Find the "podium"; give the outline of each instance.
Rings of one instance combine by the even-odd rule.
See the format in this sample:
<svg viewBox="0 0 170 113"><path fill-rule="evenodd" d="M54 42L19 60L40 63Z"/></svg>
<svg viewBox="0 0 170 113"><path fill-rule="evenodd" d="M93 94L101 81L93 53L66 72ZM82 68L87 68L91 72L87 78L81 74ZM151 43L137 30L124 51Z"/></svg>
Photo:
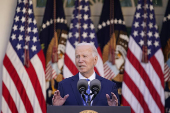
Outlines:
<svg viewBox="0 0 170 113"><path fill-rule="evenodd" d="M130 106L47 106L47 113L131 113L131 111Z"/></svg>

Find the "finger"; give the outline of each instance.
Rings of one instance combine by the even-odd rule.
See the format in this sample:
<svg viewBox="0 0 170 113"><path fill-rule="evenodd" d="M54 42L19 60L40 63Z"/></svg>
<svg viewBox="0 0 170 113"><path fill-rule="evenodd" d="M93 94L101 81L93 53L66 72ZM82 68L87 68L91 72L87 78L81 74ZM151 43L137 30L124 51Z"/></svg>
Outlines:
<svg viewBox="0 0 170 113"><path fill-rule="evenodd" d="M57 97L58 96L60 96L60 91L58 89L56 92Z"/></svg>
<svg viewBox="0 0 170 113"><path fill-rule="evenodd" d="M58 91L57 89L54 93L54 95L56 95Z"/></svg>
<svg viewBox="0 0 170 113"><path fill-rule="evenodd" d="M52 103L54 100L54 98L52 98Z"/></svg>
<svg viewBox="0 0 170 113"><path fill-rule="evenodd" d="M53 99L54 97L54 100L57 95L58 94L58 90L54 92Z"/></svg>
<svg viewBox="0 0 170 113"><path fill-rule="evenodd" d="M113 101L114 100L118 100L116 96L112 91L111 93Z"/></svg>
<svg viewBox="0 0 170 113"><path fill-rule="evenodd" d="M110 99L110 97L107 93L106 95L107 101L111 100Z"/></svg>
<svg viewBox="0 0 170 113"><path fill-rule="evenodd" d="M56 95L54 94L52 99L55 99Z"/></svg>
<svg viewBox="0 0 170 113"><path fill-rule="evenodd" d="M52 103L53 101L53 105L57 100L58 99L53 99Z"/></svg>
<svg viewBox="0 0 170 113"><path fill-rule="evenodd" d="M53 95L52 101L54 101L56 97L56 95Z"/></svg>
<svg viewBox="0 0 170 113"><path fill-rule="evenodd" d="M116 103L116 106L118 106L118 100L116 96L113 92L111 92L113 101L117 102Z"/></svg>
<svg viewBox="0 0 170 113"><path fill-rule="evenodd" d="M64 96L65 101L69 96L69 94L68 94Z"/></svg>
<svg viewBox="0 0 170 113"><path fill-rule="evenodd" d="M52 100L52 104L55 103L55 99L53 97Z"/></svg>

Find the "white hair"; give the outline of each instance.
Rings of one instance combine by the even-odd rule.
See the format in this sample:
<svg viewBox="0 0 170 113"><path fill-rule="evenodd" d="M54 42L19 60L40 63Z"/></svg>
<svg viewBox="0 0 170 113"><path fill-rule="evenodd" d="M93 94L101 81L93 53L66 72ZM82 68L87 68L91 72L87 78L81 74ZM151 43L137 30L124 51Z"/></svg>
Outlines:
<svg viewBox="0 0 170 113"><path fill-rule="evenodd" d="M96 47L95 48L94 44L88 43L81 43L77 44L75 49L78 47L83 46L87 45L85 46L91 46L92 50L92 53L93 57L97 56L98 58L98 53Z"/></svg>

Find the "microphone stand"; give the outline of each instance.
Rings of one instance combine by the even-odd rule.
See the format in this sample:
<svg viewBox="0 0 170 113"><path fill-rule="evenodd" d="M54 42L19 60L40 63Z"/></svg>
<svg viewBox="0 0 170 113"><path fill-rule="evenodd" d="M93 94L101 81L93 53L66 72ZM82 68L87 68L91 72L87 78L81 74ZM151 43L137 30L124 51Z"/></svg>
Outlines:
<svg viewBox="0 0 170 113"><path fill-rule="evenodd" d="M86 104L87 106L91 106L91 102L90 97L91 94L89 94L85 93L85 94L82 94L82 96L85 103L86 102ZM85 97L85 95L89 96L88 97L87 103Z"/></svg>
<svg viewBox="0 0 170 113"><path fill-rule="evenodd" d="M91 94L88 94L88 98L87 105L90 106L91 106L91 102L90 97Z"/></svg>
<svg viewBox="0 0 170 113"><path fill-rule="evenodd" d="M91 101L93 100L90 100L90 95L92 94L90 94L84 93L86 94L82 94L83 100L85 101L87 106L91 106ZM86 101L85 96L85 95L89 96L88 97L87 103Z"/></svg>
<svg viewBox="0 0 170 113"><path fill-rule="evenodd" d="M95 94L92 93L88 94L87 93L88 97L87 106L91 106L92 99L93 100L96 96L97 94L94 93ZM93 94L93 96L90 100L90 94L91 96Z"/></svg>
<svg viewBox="0 0 170 113"><path fill-rule="evenodd" d="M95 98L98 93L96 92L92 93L89 94L85 93L82 95L84 100L85 101L87 106L91 106L91 101ZM84 95L87 95L88 97L87 103ZM92 95L93 94L92 100L91 98L90 100L90 95Z"/></svg>

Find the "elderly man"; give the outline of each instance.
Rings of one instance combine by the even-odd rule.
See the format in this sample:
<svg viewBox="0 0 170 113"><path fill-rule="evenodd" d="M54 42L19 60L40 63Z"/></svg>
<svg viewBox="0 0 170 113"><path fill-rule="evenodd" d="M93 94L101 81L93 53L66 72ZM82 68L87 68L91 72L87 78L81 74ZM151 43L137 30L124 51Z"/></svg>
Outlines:
<svg viewBox="0 0 170 113"><path fill-rule="evenodd" d="M80 79L87 79L87 77L90 81L89 82L95 79L98 79L101 83L101 89L97 95L94 99L92 103L92 106L118 106L118 95L117 88L115 83L108 80L96 74L94 70L94 66L96 65L98 58L98 53L94 45L89 43L81 43L77 45L75 51L75 58L76 66L79 72L79 73L72 77L64 79L64 80L59 83L59 85L58 89L55 93L52 100L53 105L57 106L66 105L85 105L82 103L84 103L80 93L79 92L77 88L77 83L79 80Z"/></svg>

